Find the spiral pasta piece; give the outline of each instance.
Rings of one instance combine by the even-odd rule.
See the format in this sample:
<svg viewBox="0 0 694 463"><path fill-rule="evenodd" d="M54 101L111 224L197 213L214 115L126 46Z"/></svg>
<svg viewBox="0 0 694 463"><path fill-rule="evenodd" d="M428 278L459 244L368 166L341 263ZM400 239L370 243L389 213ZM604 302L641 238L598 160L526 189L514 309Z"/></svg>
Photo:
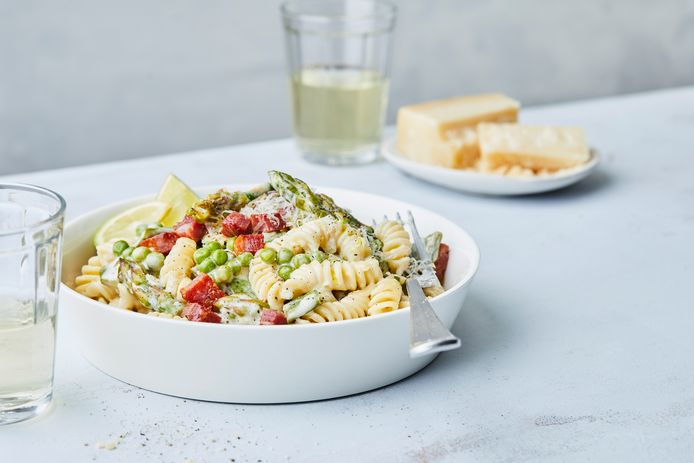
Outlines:
<svg viewBox="0 0 694 463"><path fill-rule="evenodd" d="M148 311L128 289L126 285L122 283L117 283L117 297L116 297L108 303L113 306L127 310L142 312L142 311L147 312Z"/></svg>
<svg viewBox="0 0 694 463"><path fill-rule="evenodd" d="M434 285L423 289L424 294L429 298L432 298L437 296L443 293L446 290L440 285Z"/></svg>
<svg viewBox="0 0 694 463"><path fill-rule="evenodd" d="M118 296L118 292L116 288L104 284L101 280L101 272L104 264L100 257L97 255L89 258L88 263L82 267L80 275L75 278L74 289L78 292L90 298L96 299L104 303L108 303Z"/></svg>
<svg viewBox="0 0 694 463"><path fill-rule="evenodd" d="M100 259L103 265L108 265L114 262L118 258L113 251L113 243L118 240L114 239L96 246L96 254Z"/></svg>
<svg viewBox="0 0 694 463"><path fill-rule="evenodd" d="M370 316L382 313L390 312L398 309L402 295L402 287L398 281L394 277L390 276L378 282L369 292L369 297L367 314Z"/></svg>
<svg viewBox="0 0 694 463"><path fill-rule="evenodd" d="M295 253L306 251L314 251L320 249L329 254L336 254L345 260L352 261L363 260L371 255L371 250L363 236L355 229L331 217L324 217L306 223L287 232L283 237L268 243L268 247L278 250L283 247L291 249Z"/></svg>
<svg viewBox="0 0 694 463"><path fill-rule="evenodd" d="M324 302L314 309L295 321L295 323L316 323L331 322L351 319L365 317L369 302L369 294L370 288L366 288L362 290L353 291L339 301L330 301Z"/></svg>
<svg viewBox="0 0 694 463"><path fill-rule="evenodd" d="M283 299L279 296L282 287L283 281L277 274L276 270L273 265L267 264L258 257L256 257L250 262L248 273L248 279L255 294L261 299L266 301L272 309L280 311L284 303Z"/></svg>
<svg viewBox="0 0 694 463"><path fill-rule="evenodd" d="M443 293L446 290L440 286L434 286L423 289L424 294L429 298L435 297ZM410 306L410 302L409 295L403 293L400 300L399 304L398 309L406 308Z"/></svg>
<svg viewBox="0 0 694 463"><path fill-rule="evenodd" d="M322 262L314 261L300 267L292 273L291 277L283 283L280 294L283 299L292 299L315 288L322 288L330 290L352 291L362 289L384 278L378 262L374 257L361 261L354 262L342 261L332 261L326 260Z"/></svg>
<svg viewBox="0 0 694 463"><path fill-rule="evenodd" d="M194 264L193 255L197 247L196 242L188 238L183 237L178 239L164 261L159 277L164 290L179 298L182 284L189 275Z"/></svg>
<svg viewBox="0 0 694 463"><path fill-rule="evenodd" d="M386 262L391 272L400 275L409 267L411 260L410 256L412 245L409 235L401 223L391 220L386 220L379 224L375 230L376 237L382 241L383 245L383 251Z"/></svg>

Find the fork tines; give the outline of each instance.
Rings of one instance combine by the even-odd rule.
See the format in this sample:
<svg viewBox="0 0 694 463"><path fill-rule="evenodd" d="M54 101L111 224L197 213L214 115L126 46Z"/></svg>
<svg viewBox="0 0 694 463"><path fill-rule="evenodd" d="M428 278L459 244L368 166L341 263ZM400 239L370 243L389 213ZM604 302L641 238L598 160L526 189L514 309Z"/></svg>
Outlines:
<svg viewBox="0 0 694 463"><path fill-rule="evenodd" d="M415 221L411 211L407 210L407 220L406 224L410 229L414 245L415 256L418 260L430 263L429 257L422 239L417 229Z"/></svg>

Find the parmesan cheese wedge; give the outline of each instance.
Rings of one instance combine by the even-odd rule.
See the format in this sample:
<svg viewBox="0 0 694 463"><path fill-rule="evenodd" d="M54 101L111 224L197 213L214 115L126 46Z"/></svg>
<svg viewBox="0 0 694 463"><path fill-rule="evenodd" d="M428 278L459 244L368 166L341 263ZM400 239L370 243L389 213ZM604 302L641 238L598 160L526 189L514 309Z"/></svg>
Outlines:
<svg viewBox="0 0 694 463"><path fill-rule="evenodd" d="M517 166L531 169L535 171L545 169L550 171L577 166L588 161L590 156L589 150L583 130L575 127L532 126L516 124L501 124L483 123L478 125L477 132L479 140L481 166L483 170L493 170L502 166Z"/></svg>
<svg viewBox="0 0 694 463"><path fill-rule="evenodd" d="M516 122L520 103L502 94L481 94L422 103L403 107L398 110L396 147L404 156L417 161L452 168L465 168L473 166L479 160L479 149L476 127L480 122Z"/></svg>

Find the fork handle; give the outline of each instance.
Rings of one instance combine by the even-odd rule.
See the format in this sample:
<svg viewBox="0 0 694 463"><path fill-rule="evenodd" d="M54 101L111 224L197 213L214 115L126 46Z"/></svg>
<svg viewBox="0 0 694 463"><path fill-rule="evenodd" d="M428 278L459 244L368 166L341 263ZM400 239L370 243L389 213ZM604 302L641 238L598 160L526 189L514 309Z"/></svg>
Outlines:
<svg viewBox="0 0 694 463"><path fill-rule="evenodd" d="M454 349L460 347L461 343L460 339L454 335L445 327L437 316L425 295L420 284L416 279L411 278L406 281L410 305L410 357L414 358Z"/></svg>

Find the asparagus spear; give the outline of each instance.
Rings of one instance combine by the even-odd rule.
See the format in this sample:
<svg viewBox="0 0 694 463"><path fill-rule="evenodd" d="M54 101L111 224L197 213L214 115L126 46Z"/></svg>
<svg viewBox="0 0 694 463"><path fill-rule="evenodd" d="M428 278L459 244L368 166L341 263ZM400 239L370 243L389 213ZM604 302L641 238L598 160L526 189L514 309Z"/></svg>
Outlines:
<svg viewBox="0 0 694 463"><path fill-rule="evenodd" d="M327 216L331 216L341 220L364 234L375 256L382 248L382 244L375 235L372 227L361 222L357 219L347 210L338 206L333 199L326 195L314 193L306 183L285 173L277 171L268 171L271 186L281 195L298 209L311 214L317 218Z"/></svg>
<svg viewBox="0 0 694 463"><path fill-rule="evenodd" d="M322 217L329 214L322 207L320 198L310 189L306 183L283 172L277 171L268 171L271 186L290 203L300 210L311 213L318 217Z"/></svg>
<svg viewBox="0 0 694 463"><path fill-rule="evenodd" d="M437 231L430 234L424 238L424 242L427 253L431 262L436 262L437 258L438 260L440 246L443 236L442 232Z"/></svg>
<svg viewBox="0 0 694 463"><path fill-rule="evenodd" d="M289 323L294 321L315 308L322 303L323 298L319 290L313 290L283 305L283 310Z"/></svg>
<svg viewBox="0 0 694 463"><path fill-rule="evenodd" d="M147 308L154 311L168 313L175 315L180 314L183 308L183 303L179 301L174 297L160 288L147 283L146 273L142 267L137 264L120 259L119 268L119 281L124 284L137 299Z"/></svg>

